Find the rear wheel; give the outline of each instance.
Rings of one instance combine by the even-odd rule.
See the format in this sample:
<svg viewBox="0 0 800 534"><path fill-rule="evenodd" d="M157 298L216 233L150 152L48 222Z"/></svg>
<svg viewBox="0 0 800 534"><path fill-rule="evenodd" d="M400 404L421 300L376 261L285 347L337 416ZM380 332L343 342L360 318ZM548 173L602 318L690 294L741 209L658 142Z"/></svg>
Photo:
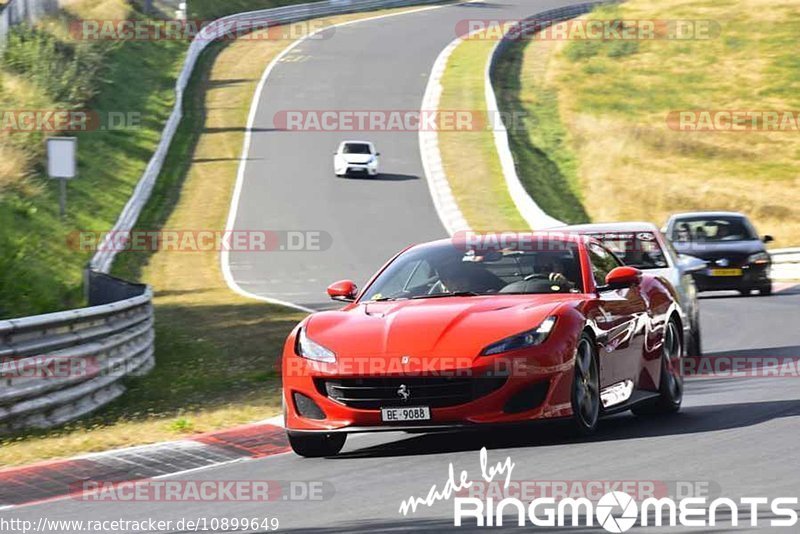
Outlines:
<svg viewBox="0 0 800 534"><path fill-rule="evenodd" d="M583 333L578 343L576 351L574 376L571 401L573 414L573 425L580 434L587 435L594 432L598 423L600 408L600 394L598 365L593 342L587 334Z"/></svg>
<svg viewBox="0 0 800 534"><path fill-rule="evenodd" d="M647 415L671 413L679 412L681 406L683 393L683 379L681 371L680 360L683 355L680 330L676 319L670 319L665 330L661 361L661 373L659 391L659 396L655 401L637 405L632 408L633 413L639 415Z"/></svg>
<svg viewBox="0 0 800 534"><path fill-rule="evenodd" d="M738 289L739 293L743 296L748 296L751 294L752 290L750 289Z"/></svg>
<svg viewBox="0 0 800 534"><path fill-rule="evenodd" d="M296 454L305 457L320 457L333 456L339 453L344 446L347 436L343 433L320 434L312 433L297 433L287 432L288 438L291 447Z"/></svg>
<svg viewBox="0 0 800 534"><path fill-rule="evenodd" d="M772 294L772 285L770 284L759 289L759 294L762 296L768 296Z"/></svg>

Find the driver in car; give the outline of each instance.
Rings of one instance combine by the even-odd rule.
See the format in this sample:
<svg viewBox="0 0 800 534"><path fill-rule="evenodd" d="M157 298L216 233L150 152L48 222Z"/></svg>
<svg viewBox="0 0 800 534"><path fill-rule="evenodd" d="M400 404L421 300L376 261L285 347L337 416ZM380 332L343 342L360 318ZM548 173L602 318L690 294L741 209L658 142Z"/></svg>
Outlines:
<svg viewBox="0 0 800 534"><path fill-rule="evenodd" d="M545 279L554 284L561 285L566 285L570 283L565 273L562 263L556 259L553 260L536 268L533 278Z"/></svg>
<svg viewBox="0 0 800 534"><path fill-rule="evenodd" d="M432 288L432 292L446 293L471 292L481 294L498 292L505 284L502 280L489 271L479 263L464 263L460 262L443 265L438 268L439 280L436 285Z"/></svg>

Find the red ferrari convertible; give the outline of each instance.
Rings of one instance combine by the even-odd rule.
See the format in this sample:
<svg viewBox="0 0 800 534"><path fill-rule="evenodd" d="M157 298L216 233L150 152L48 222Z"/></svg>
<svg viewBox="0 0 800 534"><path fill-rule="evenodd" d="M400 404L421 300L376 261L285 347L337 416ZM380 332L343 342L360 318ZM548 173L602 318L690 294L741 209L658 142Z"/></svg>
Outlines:
<svg viewBox="0 0 800 534"><path fill-rule="evenodd" d="M532 233L502 239L471 236L411 246L390 260L359 293L352 281L333 283L327 291L333 299L349 303L342 310L314 313L301 322L288 337L283 354L283 394L286 428L293 451L307 457L336 455L343 447L347 433L386 430L428 431L559 418L569 418L580 433L593 432L600 416L629 409L638 414L674 412L680 409L683 387L679 360L683 355L684 326L670 284L625 265L599 242L588 237Z"/></svg>

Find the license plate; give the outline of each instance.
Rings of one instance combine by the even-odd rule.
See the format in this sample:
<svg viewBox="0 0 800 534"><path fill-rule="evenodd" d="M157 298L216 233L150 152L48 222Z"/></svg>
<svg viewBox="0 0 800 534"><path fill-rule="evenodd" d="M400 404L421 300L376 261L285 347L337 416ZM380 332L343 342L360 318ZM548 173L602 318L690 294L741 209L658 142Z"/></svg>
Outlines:
<svg viewBox="0 0 800 534"><path fill-rule="evenodd" d="M742 276L743 272L742 269L736 268L723 269L719 269L715 268L716 269L710 269L710 275L713 276L723 277Z"/></svg>
<svg viewBox="0 0 800 534"><path fill-rule="evenodd" d="M418 421L425 420L430 420L430 409L426 406L422 406L420 407L383 408L382 407L381 412L382 421L387 422Z"/></svg>

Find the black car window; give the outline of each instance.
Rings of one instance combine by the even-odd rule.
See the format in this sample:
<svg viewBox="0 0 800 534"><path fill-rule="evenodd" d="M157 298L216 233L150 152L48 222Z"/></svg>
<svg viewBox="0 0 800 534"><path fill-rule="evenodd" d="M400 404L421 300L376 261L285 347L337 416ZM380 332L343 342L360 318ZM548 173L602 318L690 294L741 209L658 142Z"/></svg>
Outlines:
<svg viewBox="0 0 800 534"><path fill-rule="evenodd" d="M477 250L454 243L443 243L413 248L397 257L365 291L362 300L381 300L443 296L454 293L480 295L503 293L508 294L576 293L582 291L579 249L576 243L564 241L553 244L547 243L540 247L535 245L532 250Z"/></svg>
<svg viewBox="0 0 800 534"><path fill-rule="evenodd" d="M684 218L677 219L670 234L672 242L719 242L753 240L758 239L752 227L746 218L738 216L718 216L714 217L704 216Z"/></svg>
<svg viewBox="0 0 800 534"><path fill-rule="evenodd" d="M371 150L369 144L357 143L346 143L343 148L343 154L371 154Z"/></svg>

